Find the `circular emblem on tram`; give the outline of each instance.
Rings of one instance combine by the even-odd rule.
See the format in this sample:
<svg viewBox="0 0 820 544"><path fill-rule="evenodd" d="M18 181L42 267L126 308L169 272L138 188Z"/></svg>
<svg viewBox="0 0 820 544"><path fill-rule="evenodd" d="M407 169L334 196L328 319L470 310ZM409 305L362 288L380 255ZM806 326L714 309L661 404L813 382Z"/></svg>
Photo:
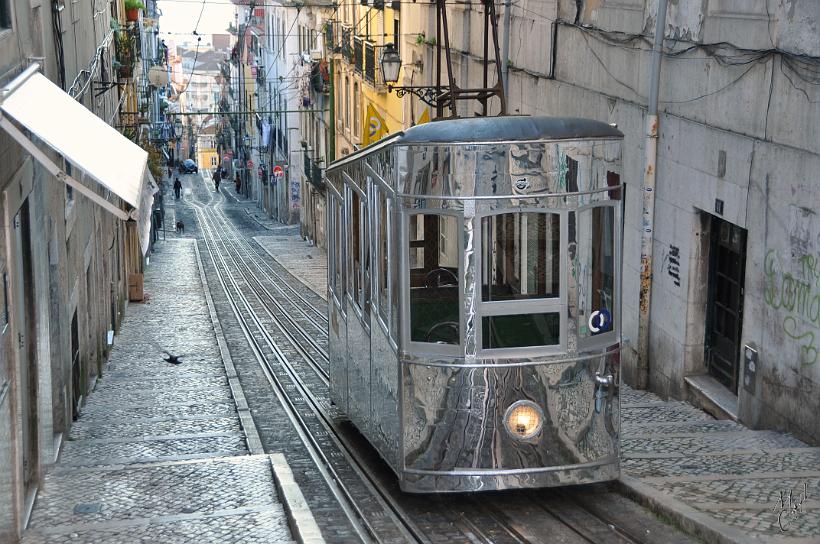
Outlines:
<svg viewBox="0 0 820 544"><path fill-rule="evenodd" d="M612 320L610 312L606 309L603 309L592 312L589 318L588 323L590 331L594 334L607 331L611 328Z"/></svg>
<svg viewBox="0 0 820 544"><path fill-rule="evenodd" d="M524 177L517 179L515 182L515 186L516 190L520 191L524 191L528 189L530 187L530 183L529 180L525 177Z"/></svg>

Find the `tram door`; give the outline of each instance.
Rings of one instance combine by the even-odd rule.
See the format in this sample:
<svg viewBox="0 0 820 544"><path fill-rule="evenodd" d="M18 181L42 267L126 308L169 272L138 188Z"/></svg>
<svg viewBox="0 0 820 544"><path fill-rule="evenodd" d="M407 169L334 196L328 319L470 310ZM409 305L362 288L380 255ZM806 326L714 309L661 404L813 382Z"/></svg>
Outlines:
<svg viewBox="0 0 820 544"><path fill-rule="evenodd" d="M346 222L347 230L347 310L348 384L348 413L352 421L360 430L365 431L369 425L371 403L370 386L371 379L370 356L370 298L371 292L370 253L367 196L350 182L346 186L346 209L349 218Z"/></svg>

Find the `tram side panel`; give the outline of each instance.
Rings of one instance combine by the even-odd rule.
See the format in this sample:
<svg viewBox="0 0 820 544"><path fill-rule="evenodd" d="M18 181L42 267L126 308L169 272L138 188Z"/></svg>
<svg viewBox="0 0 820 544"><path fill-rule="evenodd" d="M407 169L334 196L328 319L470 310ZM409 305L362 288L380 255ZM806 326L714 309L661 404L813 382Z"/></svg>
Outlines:
<svg viewBox="0 0 820 544"><path fill-rule="evenodd" d="M344 288L345 275L344 270L344 242L346 238L346 232L340 186L334 177L328 179L329 183L327 215L327 223L329 227L328 260L328 305L329 339L328 343L330 384L330 399L344 413L348 413L347 354L347 327L344 304L345 303Z"/></svg>
<svg viewBox="0 0 820 544"><path fill-rule="evenodd" d="M368 169L369 185L372 250L371 298L372 302L370 334L371 373L370 386L371 403L370 426L367 434L372 444L395 471L399 463L400 424L399 413L399 388L397 346L390 339L391 324L390 315L398 311L391 298L391 264L397 262L391 250L395 244L395 235L392 228L396 222L392 213L393 205L392 192L375 169Z"/></svg>

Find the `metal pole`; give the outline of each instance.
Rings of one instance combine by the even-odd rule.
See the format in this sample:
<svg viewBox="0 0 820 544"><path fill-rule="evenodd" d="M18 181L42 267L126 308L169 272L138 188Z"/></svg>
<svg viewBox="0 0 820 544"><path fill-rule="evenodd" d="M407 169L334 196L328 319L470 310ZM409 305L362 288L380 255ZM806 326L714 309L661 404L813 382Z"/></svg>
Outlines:
<svg viewBox="0 0 820 544"><path fill-rule="evenodd" d="M508 68L509 50L511 15L511 4L510 0L506 0L503 24L504 26L503 30L501 64L503 87L505 97L508 96L509 89L508 76Z"/></svg>
<svg viewBox="0 0 820 544"><path fill-rule="evenodd" d="M638 364L636 385L638 389L646 389L649 385L649 359L650 353L649 322L651 302L652 262L657 155L658 133L658 101L661 65L667 6L667 0L659 0L652 54L650 85L645 142L645 159L641 245L641 272L640 279Z"/></svg>
<svg viewBox="0 0 820 544"><path fill-rule="evenodd" d="M329 129L329 138L328 163L335 161L336 129L335 96L335 76L334 72L335 68L335 61L331 56L329 69L330 71L329 94L330 98L329 103L330 116Z"/></svg>

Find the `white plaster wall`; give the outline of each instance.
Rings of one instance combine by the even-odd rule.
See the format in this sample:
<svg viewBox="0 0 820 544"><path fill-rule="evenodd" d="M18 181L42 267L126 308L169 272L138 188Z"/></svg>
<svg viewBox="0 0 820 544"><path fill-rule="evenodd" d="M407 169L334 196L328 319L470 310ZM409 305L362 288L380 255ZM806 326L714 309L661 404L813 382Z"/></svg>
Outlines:
<svg viewBox="0 0 820 544"><path fill-rule="evenodd" d="M749 233L746 279L746 312L744 318L743 340L756 346L760 353L754 395L743 392L741 407L743 417L759 426L785 428L818 444L820 437L820 355L820 217L820 158L792 148L757 142L752 168L747 216Z"/></svg>

